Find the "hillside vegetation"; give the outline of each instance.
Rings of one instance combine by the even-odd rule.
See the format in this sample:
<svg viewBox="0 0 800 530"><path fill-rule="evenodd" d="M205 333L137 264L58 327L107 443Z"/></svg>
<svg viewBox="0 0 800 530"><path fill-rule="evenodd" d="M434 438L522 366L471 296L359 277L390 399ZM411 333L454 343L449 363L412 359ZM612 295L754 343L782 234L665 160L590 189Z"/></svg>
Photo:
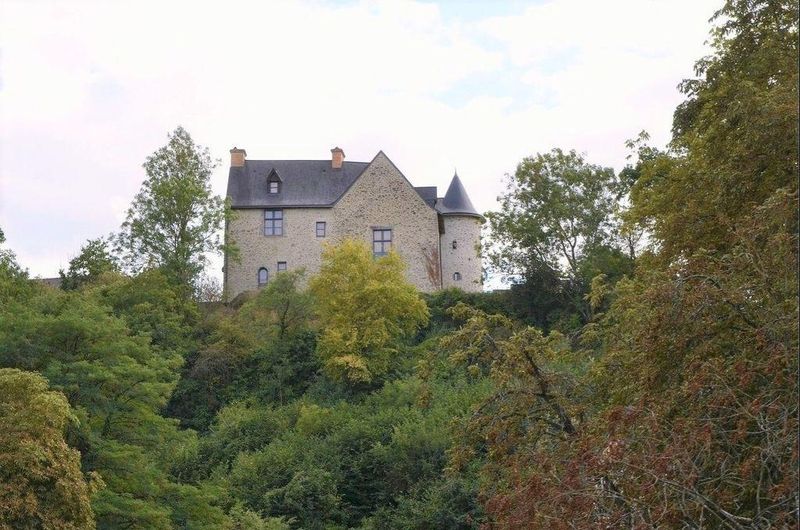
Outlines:
<svg viewBox="0 0 800 530"><path fill-rule="evenodd" d="M646 132L629 142L631 163L620 173L590 163L574 151L556 149L521 160L496 211L489 213L486 252L494 272L507 274L514 284L506 291L470 294L453 289L423 296L403 279L404 264L396 252L375 260L366 246L353 240L326 249L319 275L283 271L258 292L228 305L217 302L213 283L202 275L204 253L222 248L215 232L228 214L208 186L210 158L180 127L144 165L148 178L118 236L88 241L63 273L60 290L31 280L8 249L0 249L0 529L244 529L713 528L741 530L797 527L798 515L798 2L729 0L712 23L713 54L696 63L696 77L681 84L685 99L675 111L672 142L664 148L649 146ZM195 222L184 211L206 211Z"/></svg>

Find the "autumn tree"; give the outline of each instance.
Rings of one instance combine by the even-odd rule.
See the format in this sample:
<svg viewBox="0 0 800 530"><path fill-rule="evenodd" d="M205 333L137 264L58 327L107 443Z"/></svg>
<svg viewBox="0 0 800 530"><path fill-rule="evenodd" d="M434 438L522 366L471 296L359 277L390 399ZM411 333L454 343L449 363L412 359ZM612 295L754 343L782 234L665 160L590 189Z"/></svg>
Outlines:
<svg viewBox="0 0 800 530"><path fill-rule="evenodd" d="M221 197L213 195L210 184L210 176L217 163L211 157L207 148L197 145L185 129L178 127L168 137L170 141L147 158L144 164L146 179L127 212L127 217L116 239L117 248L123 255L125 265L133 271L139 271L146 267L161 267L172 282L192 290L207 260L206 253L222 251L221 231L225 217L225 204Z"/></svg>
<svg viewBox="0 0 800 530"><path fill-rule="evenodd" d="M713 54L697 63L698 78L682 84L687 100L675 111L674 140L667 151L653 150L640 141L626 221L650 232L649 244L632 278L621 280L612 291L599 284L590 301L599 308L604 295L612 300L584 333L597 339L588 353L595 359L578 387L591 391L577 397L588 415L574 436L560 440L551 450L500 451L498 487L491 489L486 508L499 527L560 528L788 528L797 526L798 333L797 50L798 4L793 0L781 2L729 0L715 16L717 26L712 32ZM518 422L503 409L510 433L532 423L523 415ZM488 454L495 454L496 440L488 438Z"/></svg>
<svg viewBox="0 0 800 530"><path fill-rule="evenodd" d="M337 380L366 385L387 371L390 358L396 351L395 341L412 333L428 321L428 308L414 287L404 277L405 265L397 252L375 259L366 243L354 240L345 240L337 246L329 246L323 251L321 271L311 281L310 287L315 299L321 327L317 350L329 375Z"/></svg>
<svg viewBox="0 0 800 530"><path fill-rule="evenodd" d="M64 395L48 389L48 382L40 375L15 369L0 368L0 482L0 528L31 529L35 528L75 530L96 528L90 502L91 486L81 471L80 453L67 445L64 434L68 424L76 420Z"/></svg>

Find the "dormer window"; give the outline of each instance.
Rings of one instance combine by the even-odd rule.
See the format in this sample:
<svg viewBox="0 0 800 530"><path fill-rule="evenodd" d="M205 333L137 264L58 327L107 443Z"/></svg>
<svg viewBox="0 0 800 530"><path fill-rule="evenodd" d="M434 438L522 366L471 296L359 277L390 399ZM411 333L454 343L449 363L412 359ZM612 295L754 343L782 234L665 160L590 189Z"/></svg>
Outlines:
<svg viewBox="0 0 800 530"><path fill-rule="evenodd" d="M281 180L274 168L269 174L267 180L267 188L269 194L279 194L281 190Z"/></svg>

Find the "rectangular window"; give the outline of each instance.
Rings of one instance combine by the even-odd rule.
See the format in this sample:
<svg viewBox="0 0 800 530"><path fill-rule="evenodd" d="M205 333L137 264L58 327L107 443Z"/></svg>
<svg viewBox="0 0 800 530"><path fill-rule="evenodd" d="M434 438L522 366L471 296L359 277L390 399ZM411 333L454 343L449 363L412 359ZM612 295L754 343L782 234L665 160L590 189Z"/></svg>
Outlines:
<svg viewBox="0 0 800 530"><path fill-rule="evenodd" d="M376 257L384 256L388 253L392 246L392 229L373 229L373 255Z"/></svg>
<svg viewBox="0 0 800 530"><path fill-rule="evenodd" d="M325 237L326 237L326 222L316 222L316 237L320 238Z"/></svg>
<svg viewBox="0 0 800 530"><path fill-rule="evenodd" d="M287 262L283 261L279 261L278 263L277 261L277 272L287 271Z"/></svg>
<svg viewBox="0 0 800 530"><path fill-rule="evenodd" d="M275 194L279 193L279 182L277 181L270 181L269 184L269 193L271 194Z"/></svg>
<svg viewBox="0 0 800 530"><path fill-rule="evenodd" d="M278 209L279 210L265 210L264 225L264 235L269 236L278 236L283 235L283 211Z"/></svg>

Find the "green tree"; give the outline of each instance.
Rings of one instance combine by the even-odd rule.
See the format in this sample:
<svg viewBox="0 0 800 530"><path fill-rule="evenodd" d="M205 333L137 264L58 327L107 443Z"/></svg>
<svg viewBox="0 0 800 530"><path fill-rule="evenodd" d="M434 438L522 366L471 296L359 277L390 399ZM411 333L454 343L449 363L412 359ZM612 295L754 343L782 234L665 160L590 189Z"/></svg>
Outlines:
<svg viewBox="0 0 800 530"><path fill-rule="evenodd" d="M569 314L578 313L582 322L589 320L590 312L583 299L593 274L605 273L616 278L630 271L630 261L619 248L614 216L620 193L624 190L612 169L590 164L574 151L564 152L559 148L547 153L525 158L518 165L515 174L508 179L506 193L500 197L501 207L499 211L486 214L491 231L490 261L496 269L516 279L516 283L531 283L537 300L534 314L549 306L553 308L536 318L536 324L545 327L559 319L569 321ZM574 327L579 323L567 324L561 327ZM601 270L606 267L614 270Z"/></svg>
<svg viewBox="0 0 800 530"><path fill-rule="evenodd" d="M0 368L0 443L0 529L94 529L95 524L90 502L91 487L80 469L80 453L66 444L64 433L69 423L76 420L63 394L48 390L47 381L40 375L15 369Z"/></svg>
<svg viewBox="0 0 800 530"><path fill-rule="evenodd" d="M398 339L411 334L428 321L428 308L414 287L405 280L403 259L395 252L375 260L367 244L353 240L347 240L336 246L330 246L323 250L321 272L311 280L310 288L315 297L321 329L317 350L323 360L325 369L333 379L352 383L367 384L387 371L391 355L396 353L395 344Z"/></svg>
<svg viewBox="0 0 800 530"><path fill-rule="evenodd" d="M93 281L105 272L119 272L119 266L116 259L110 252L110 241L103 238L89 239L82 247L78 255L70 260L67 271L60 270L59 274L61 278L61 287L66 290L74 290L86 283Z"/></svg>
<svg viewBox="0 0 800 530"><path fill-rule="evenodd" d="M616 202L616 179L613 169L586 163L582 156L573 151L565 152L560 149L554 149L548 153L525 158L520 162L514 175L508 179L506 193L500 197L501 211L487 213L495 248L491 256L493 263L502 270L512 274L524 271L529 262L543 263L574 277L579 275L580 260L587 251L608 241L610 217Z"/></svg>
<svg viewBox="0 0 800 530"><path fill-rule="evenodd" d="M211 193L210 176L217 163L211 159L208 149L195 144L188 132L179 126L169 135L169 142L149 156L143 165L147 177L127 213L127 217L116 240L118 249L123 253L125 263L133 272L148 267L161 267L173 283L192 289L206 261L206 252L221 252L222 244L220 234L225 218L225 205L223 199Z"/></svg>

